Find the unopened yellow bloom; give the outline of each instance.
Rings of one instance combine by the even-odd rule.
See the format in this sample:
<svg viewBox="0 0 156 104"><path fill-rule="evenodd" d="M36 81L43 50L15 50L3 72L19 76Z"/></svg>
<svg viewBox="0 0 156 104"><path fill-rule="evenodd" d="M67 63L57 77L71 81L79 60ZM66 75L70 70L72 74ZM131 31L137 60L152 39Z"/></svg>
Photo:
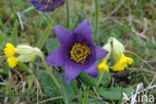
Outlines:
<svg viewBox="0 0 156 104"><path fill-rule="evenodd" d="M98 70L103 73L104 72L109 72L109 68L105 61L104 61L99 64L98 65Z"/></svg>
<svg viewBox="0 0 156 104"><path fill-rule="evenodd" d="M4 50L4 52L7 57L11 57L16 53L16 49L11 43L7 43L5 47L6 47Z"/></svg>
<svg viewBox="0 0 156 104"><path fill-rule="evenodd" d="M131 65L134 61L132 58L128 57L127 57L122 53L121 52L121 57L119 61L117 62L116 63L113 67L113 70L116 71L123 71L126 67L127 69L128 65Z"/></svg>
<svg viewBox="0 0 156 104"><path fill-rule="evenodd" d="M18 61L16 57L12 56L13 57L9 57L7 60L7 61L9 65L9 67L13 68L17 65Z"/></svg>
<svg viewBox="0 0 156 104"><path fill-rule="evenodd" d="M8 59L7 60L7 61L9 65L9 67L13 68L14 67L17 65L18 61L21 62L27 62L35 60L36 56L40 56L41 58L42 54L42 53L40 49L36 47L34 48L28 45L19 45L15 48L11 43L7 43L6 45L6 49L5 47L4 52ZM16 53L17 58L13 55Z"/></svg>

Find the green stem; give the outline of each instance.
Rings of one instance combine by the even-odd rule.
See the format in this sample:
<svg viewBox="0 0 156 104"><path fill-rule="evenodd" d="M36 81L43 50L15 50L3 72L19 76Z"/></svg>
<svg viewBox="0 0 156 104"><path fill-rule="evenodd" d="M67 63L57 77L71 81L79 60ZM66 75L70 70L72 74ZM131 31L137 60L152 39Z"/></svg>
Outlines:
<svg viewBox="0 0 156 104"><path fill-rule="evenodd" d="M66 13L67 25L66 23L68 30L70 26L70 15L69 6L69 2L70 1L66 0Z"/></svg>
<svg viewBox="0 0 156 104"><path fill-rule="evenodd" d="M53 74L49 69L47 64L46 63L44 59L44 55L41 55L41 57L43 64L46 69L46 70L50 75L56 85L61 92L61 87L57 80Z"/></svg>
<svg viewBox="0 0 156 104"><path fill-rule="evenodd" d="M98 89L99 86L102 80L103 76L104 73L100 73L100 76L98 80L96 88Z"/></svg>
<svg viewBox="0 0 156 104"><path fill-rule="evenodd" d="M98 0L95 0L95 15L96 13L95 22L95 35L98 37L96 37L98 41L98 45L99 43L99 36L98 32L99 18L99 5Z"/></svg>

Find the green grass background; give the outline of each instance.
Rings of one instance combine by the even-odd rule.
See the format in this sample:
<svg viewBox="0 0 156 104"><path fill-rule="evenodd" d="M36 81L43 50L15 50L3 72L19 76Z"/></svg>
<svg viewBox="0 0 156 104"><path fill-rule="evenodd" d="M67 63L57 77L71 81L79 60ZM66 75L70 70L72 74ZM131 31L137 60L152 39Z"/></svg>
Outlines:
<svg viewBox="0 0 156 104"><path fill-rule="evenodd" d="M142 82L145 88L149 85L156 73L156 0L83 0L66 0L68 3L52 12L48 13L42 12L32 9L32 5L26 0L1 0L0 3L0 104L12 104L24 102L26 104L34 104L38 103L49 104L102 104L109 103L120 104L122 101L122 93L125 92L129 96L135 91L137 84ZM54 25L61 25L67 28L72 32L84 19L88 19L92 27L93 38L93 42L97 45L101 47L105 44L110 37L114 37L123 43L126 49L126 55L132 57L135 61L132 67L128 68L122 72L115 72L111 71L112 66L114 63L112 56L107 64L110 66L110 73L105 73L99 89L94 89L98 78L94 79L82 73L78 78L68 85L64 81L64 68L56 67L53 68L53 72L61 84L63 91L61 95L49 75L45 70L39 57L34 62L26 63L20 63L16 68L12 69L9 68L6 62L6 58L3 51L4 45L8 42L12 42L15 46L19 44L27 44L39 47L44 53L46 57L54 50L60 46L58 41L54 32ZM147 95L153 94L156 98L156 91L154 88L149 90ZM154 80L153 85L156 84Z"/></svg>

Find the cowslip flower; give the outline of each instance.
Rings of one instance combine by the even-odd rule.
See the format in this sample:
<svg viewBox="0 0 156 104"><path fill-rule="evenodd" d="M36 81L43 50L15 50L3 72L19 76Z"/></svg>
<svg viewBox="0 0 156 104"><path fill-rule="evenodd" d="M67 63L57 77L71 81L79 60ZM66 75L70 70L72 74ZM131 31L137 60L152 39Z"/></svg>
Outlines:
<svg viewBox="0 0 156 104"><path fill-rule="evenodd" d="M13 68L17 65L18 61L16 57L14 56L10 56L12 57L8 57L7 61L9 65L10 68Z"/></svg>
<svg viewBox="0 0 156 104"><path fill-rule="evenodd" d="M127 57L124 55L125 49L121 42L120 42L114 38L112 38L113 46L113 56L116 62L117 63L113 66L113 70L116 71L123 71L126 67L127 69L128 65L131 65L134 61L132 58L128 57Z"/></svg>
<svg viewBox="0 0 156 104"><path fill-rule="evenodd" d="M32 6L33 5L35 9L42 11L49 12L53 11L57 8L63 5L65 1L66 0L28 0L31 4L32 2Z"/></svg>
<svg viewBox="0 0 156 104"><path fill-rule="evenodd" d="M15 54L16 50L16 49L11 43L7 43L5 47L6 47L4 50L4 52L7 57L11 57Z"/></svg>
<svg viewBox="0 0 156 104"><path fill-rule="evenodd" d="M41 50L40 49L36 47L34 48L28 45L19 45L16 47L14 47L11 43L7 43L5 46L4 52L7 57L7 61L9 65L9 67L14 68L17 64L19 62L26 62L33 61L36 56L41 56L42 54ZM15 55L16 53L16 57Z"/></svg>
<svg viewBox="0 0 156 104"><path fill-rule="evenodd" d="M55 26L55 29L56 35L58 39L62 46L50 54L46 60L47 64L51 65L52 66L65 66L65 79L66 83L69 83L74 79L82 72L86 73L91 76L95 78L97 75L98 70L97 65L97 60L102 58L106 56L108 52L104 49L98 47L92 43L92 35L91 28L90 24L88 20L84 20L76 29L73 33L69 31L63 27L58 25Z"/></svg>
<svg viewBox="0 0 156 104"><path fill-rule="evenodd" d="M103 73L104 72L109 72L109 68L107 64L107 62L111 54L111 46L110 42L108 43L107 44L103 46L103 49L107 50L108 52L107 56L103 58L101 63L99 64L98 65L98 70Z"/></svg>

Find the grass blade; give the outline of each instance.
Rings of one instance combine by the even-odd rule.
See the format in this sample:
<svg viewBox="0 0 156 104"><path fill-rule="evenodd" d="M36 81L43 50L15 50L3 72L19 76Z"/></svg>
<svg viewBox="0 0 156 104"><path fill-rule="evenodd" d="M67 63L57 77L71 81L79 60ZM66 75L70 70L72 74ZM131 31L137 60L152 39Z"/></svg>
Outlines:
<svg viewBox="0 0 156 104"><path fill-rule="evenodd" d="M50 35L51 29L53 25L54 27L54 21L52 21L47 27L44 31L42 35L38 41L37 43L37 47L41 49L42 49L42 48L47 40L49 35Z"/></svg>
<svg viewBox="0 0 156 104"><path fill-rule="evenodd" d="M17 35L18 31L18 20L16 20L14 24L14 25L11 37L11 42L15 47L17 45L18 35L17 37L18 33Z"/></svg>

